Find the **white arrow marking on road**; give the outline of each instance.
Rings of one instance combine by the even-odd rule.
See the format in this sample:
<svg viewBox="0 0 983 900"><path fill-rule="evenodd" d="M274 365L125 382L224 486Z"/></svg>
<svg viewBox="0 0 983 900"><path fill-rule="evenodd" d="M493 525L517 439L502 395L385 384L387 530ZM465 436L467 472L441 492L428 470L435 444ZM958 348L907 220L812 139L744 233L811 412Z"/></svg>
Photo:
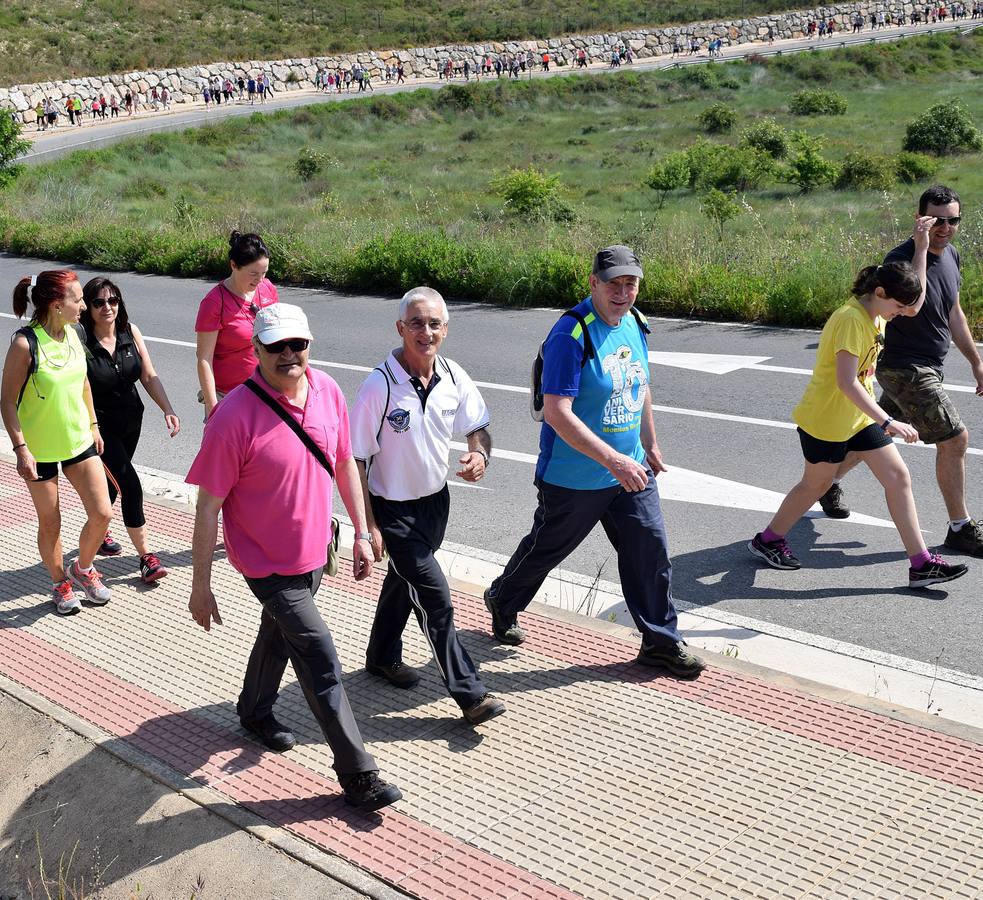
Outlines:
<svg viewBox="0 0 983 900"><path fill-rule="evenodd" d="M668 471L658 476L659 491L662 499L720 507L773 513L777 511L784 498L784 494L734 481L673 466ZM892 521L853 512L849 519L840 521L878 527L895 528ZM492 456L535 465L537 461L537 455L503 450L493 449ZM816 503L806 516L811 517L825 516ZM458 450L467 450L467 445L453 441L450 448Z"/></svg>
<svg viewBox="0 0 983 900"><path fill-rule="evenodd" d="M740 369L752 367L756 364L766 361L771 357L679 352L649 351L649 360L651 364L662 365L720 375L729 374Z"/></svg>
<svg viewBox="0 0 983 900"><path fill-rule="evenodd" d="M662 365L707 373L725 375L741 369L812 376L812 369L808 369L764 364L771 357L763 357L717 354L649 351L649 362L653 365ZM946 383L945 390L954 392L975 393L977 388L971 386Z"/></svg>

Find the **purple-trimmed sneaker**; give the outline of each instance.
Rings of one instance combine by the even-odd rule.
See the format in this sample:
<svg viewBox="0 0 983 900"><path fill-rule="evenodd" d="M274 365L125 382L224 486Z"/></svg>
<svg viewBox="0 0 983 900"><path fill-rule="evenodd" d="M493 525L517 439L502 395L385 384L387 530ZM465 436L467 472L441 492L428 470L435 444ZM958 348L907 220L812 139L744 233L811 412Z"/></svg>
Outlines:
<svg viewBox="0 0 983 900"><path fill-rule="evenodd" d="M923 588L954 580L966 574L968 570L967 566L962 564L951 564L945 561L940 554L932 554L929 560L917 569L909 567L909 588Z"/></svg>
<svg viewBox="0 0 983 900"><path fill-rule="evenodd" d="M771 542L764 541L760 532L746 545L751 553L761 559L773 568L783 570L796 570L801 568L801 563L795 556L784 538Z"/></svg>

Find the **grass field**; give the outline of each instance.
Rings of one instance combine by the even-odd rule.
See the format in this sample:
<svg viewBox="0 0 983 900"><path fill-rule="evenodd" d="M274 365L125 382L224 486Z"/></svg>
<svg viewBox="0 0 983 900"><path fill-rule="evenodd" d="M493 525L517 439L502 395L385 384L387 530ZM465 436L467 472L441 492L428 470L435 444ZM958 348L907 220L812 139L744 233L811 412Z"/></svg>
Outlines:
<svg viewBox="0 0 983 900"><path fill-rule="evenodd" d="M655 5L636 0L419 0L172 0L163 3L150 0L4 0L0 7L0 85L229 60L270 59L322 55L343 51L554 36L562 33L607 31L626 27L736 17L786 9L788 0L666 0Z"/></svg>
<svg viewBox="0 0 983 900"><path fill-rule="evenodd" d="M842 301L854 273L907 235L922 184L900 185L886 191L839 191L827 187L808 194L772 181L739 197L743 211L719 233L690 189L670 194L663 209L644 180L654 162L704 136L696 118L711 102L724 101L738 112L738 129L765 116L829 141L824 151L833 161L856 149L897 153L906 122L934 103L961 98L978 124L983 121L983 38L920 38L899 44L715 67L729 87L700 88L692 71L571 77L517 84L495 83L325 105L132 141L30 169L0 196L0 239L6 248L108 268L209 275L224 271L224 237L232 227L261 231L274 249L273 274L278 279L355 289L394 291L425 281L455 296L523 305L573 303L585 292L587 262L595 247L618 241L635 245L647 260L642 306L658 313L815 325ZM964 221L958 241L964 269L963 300L978 335L983 334L983 158L977 154L945 158L938 177L964 196ZM510 214L489 183L510 168L531 165L561 179L562 221ZM843 116L802 119L786 112L791 94L818 81L845 93L850 109ZM315 163L304 179L296 169L302 154ZM737 143L737 133L713 140Z"/></svg>

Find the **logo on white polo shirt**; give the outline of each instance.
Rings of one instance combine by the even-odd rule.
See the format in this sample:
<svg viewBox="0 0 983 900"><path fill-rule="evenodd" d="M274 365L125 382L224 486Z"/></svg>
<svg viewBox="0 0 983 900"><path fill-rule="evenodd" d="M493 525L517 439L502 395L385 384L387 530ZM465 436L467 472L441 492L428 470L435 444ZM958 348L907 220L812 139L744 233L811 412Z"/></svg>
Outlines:
<svg viewBox="0 0 983 900"><path fill-rule="evenodd" d="M456 415L457 409L455 408L453 409L445 409L441 410L441 416L446 418L447 417L452 417Z"/></svg>
<svg viewBox="0 0 983 900"><path fill-rule="evenodd" d="M395 408L386 416L387 420L394 431L398 433L404 432L408 430L410 425L410 411L399 408Z"/></svg>

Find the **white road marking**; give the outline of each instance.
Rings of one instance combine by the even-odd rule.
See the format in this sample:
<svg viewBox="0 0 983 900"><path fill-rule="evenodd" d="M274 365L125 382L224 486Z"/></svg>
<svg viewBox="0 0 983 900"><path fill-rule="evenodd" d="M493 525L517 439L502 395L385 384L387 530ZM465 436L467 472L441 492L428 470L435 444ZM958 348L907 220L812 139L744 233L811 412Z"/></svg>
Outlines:
<svg viewBox="0 0 983 900"><path fill-rule="evenodd" d="M668 471L657 476L661 499L719 507L772 513L776 512L785 495L781 493L671 465ZM849 518L843 522L889 528L895 527L892 521L853 512ZM493 449L493 456L533 465L537 463L537 455L504 450ZM812 517L824 515L816 503L806 516ZM466 444L452 441L451 448L457 450L467 450Z"/></svg>
<svg viewBox="0 0 983 900"><path fill-rule="evenodd" d="M772 365L765 364L770 357L761 357L720 354L649 351L650 364L667 366L712 374L725 375L742 369L808 376L812 375L813 369ZM946 390L957 392L976 393L975 386L945 383Z"/></svg>
<svg viewBox="0 0 983 900"><path fill-rule="evenodd" d="M724 375L745 368L753 367L758 363L765 362L769 357L679 352L650 351L648 355L650 364L662 365L713 374Z"/></svg>
<svg viewBox="0 0 983 900"><path fill-rule="evenodd" d="M653 404L653 411L752 425L784 429L796 429L795 423L698 410ZM311 364L321 367L369 373L373 367L315 359L311 359ZM726 374L739 368L756 369L811 375L811 370L764 366L759 363L747 363L717 374ZM529 387L476 381L476 385L483 388L526 394L530 392ZM157 343L194 349L197 345L193 342L144 335L144 340L149 343ZM719 360L761 360L769 357L748 357L707 354L680 354L670 354L678 358L689 357L713 357ZM495 449L492 455L511 460L526 462L529 455ZM975 392L974 387L946 384L946 389L970 392ZM929 448L933 445L922 444L906 445L898 439L894 442L902 446ZM967 448L967 455L983 455L983 449ZM707 361L706 366L726 367L728 363ZM13 314L0 312L0 317L17 319ZM715 368L704 368L699 371L715 372ZM681 362L664 364L685 367ZM650 351L650 360L656 354Z"/></svg>

